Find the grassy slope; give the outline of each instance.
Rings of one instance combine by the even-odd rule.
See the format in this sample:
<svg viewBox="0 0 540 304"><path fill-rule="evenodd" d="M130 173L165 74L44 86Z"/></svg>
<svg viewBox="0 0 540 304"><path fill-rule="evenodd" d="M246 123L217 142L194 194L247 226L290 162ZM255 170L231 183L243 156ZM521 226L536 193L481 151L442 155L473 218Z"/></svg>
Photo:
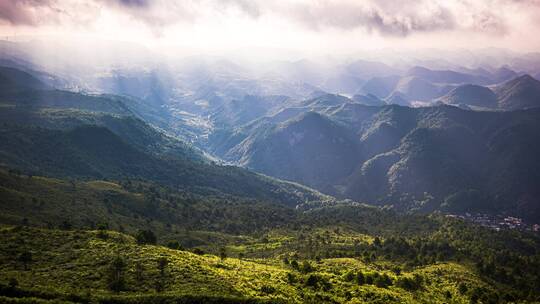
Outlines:
<svg viewBox="0 0 540 304"><path fill-rule="evenodd" d="M105 299L112 298L141 301L145 298L159 297L178 298L189 296L207 296L282 300L286 302L339 302L360 303L364 302L385 303L468 303L468 299L457 291L457 283L462 282L476 286L484 285L475 274L463 266L451 263L439 264L416 268L399 276L423 275L425 282L422 289L415 292L406 291L395 286L380 288L373 285L360 285L346 280L344 274L352 270L360 270L365 273L374 272L385 273L394 278L395 274L376 264L366 264L357 259L347 258L324 259L319 262L312 261L316 274L330 283L329 288L306 287L304 282L310 274L304 274L274 259L256 260L242 260L235 258L227 258L223 261L212 255L199 256L189 252L148 245L137 245L132 237L115 232L107 232L108 239L99 238L96 231L66 231L19 227L6 227L0 230L0 282L4 284L11 278L19 280L19 288L28 291L38 291L60 299L70 299L68 295L76 295L83 299ZM122 256L128 264L125 274L127 285L126 290L116 294L107 290L106 277L107 267L115 256ZM156 266L158 257L165 257L169 262L166 272L164 291L158 294L153 287L160 276ZM33 258L28 270L24 272L22 264L16 261L16 255L24 248L31 251ZM135 281L135 265L139 261L144 267L142 281ZM288 283L287 273L292 274L298 280L294 283ZM452 295L452 301L446 298L446 290Z"/></svg>

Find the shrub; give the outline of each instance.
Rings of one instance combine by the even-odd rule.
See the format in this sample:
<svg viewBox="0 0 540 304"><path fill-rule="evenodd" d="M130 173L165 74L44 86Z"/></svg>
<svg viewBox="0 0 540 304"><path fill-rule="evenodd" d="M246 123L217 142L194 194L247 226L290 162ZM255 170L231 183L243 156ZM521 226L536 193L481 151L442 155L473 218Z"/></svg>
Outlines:
<svg viewBox="0 0 540 304"><path fill-rule="evenodd" d="M111 263L108 270L108 286L110 290L117 292L125 289L125 283L124 272L126 265L125 261L121 257L117 256Z"/></svg>
<svg viewBox="0 0 540 304"><path fill-rule="evenodd" d="M156 244L157 242L157 238L152 230L139 230L135 237L138 244Z"/></svg>
<svg viewBox="0 0 540 304"><path fill-rule="evenodd" d="M275 292L275 288L271 286L267 285L263 285L261 288L261 292L267 294L271 294Z"/></svg>

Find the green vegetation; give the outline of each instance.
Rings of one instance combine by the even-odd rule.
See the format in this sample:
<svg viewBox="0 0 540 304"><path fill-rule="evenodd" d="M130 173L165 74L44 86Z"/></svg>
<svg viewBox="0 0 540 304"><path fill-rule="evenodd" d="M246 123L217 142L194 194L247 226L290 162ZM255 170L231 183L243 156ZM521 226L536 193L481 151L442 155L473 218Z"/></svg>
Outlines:
<svg viewBox="0 0 540 304"><path fill-rule="evenodd" d="M10 224L0 231L0 290L3 301L14 302L48 301L122 303L280 302L315 303L478 303L534 302L539 300L540 240L538 236L512 231L494 231L442 216L400 215L388 210L350 203L305 204L299 209L235 197L199 196L141 181L67 181L0 171L2 206L0 222Z"/></svg>
<svg viewBox="0 0 540 304"><path fill-rule="evenodd" d="M449 294L455 303L468 303L473 291L479 290L480 298L495 297L496 289L483 281L475 272L459 264L448 262L407 269L397 274L383 263L366 263L360 259L348 258L332 258L315 261L304 260L301 268L297 269L274 258L256 259L221 258L211 255L200 255L153 245L138 245L132 237L110 231L107 240L99 238L96 231L66 231L20 227L16 228L5 228L0 231L1 249L0 259L2 294L13 301L36 298L44 301L56 299L68 302L84 302L89 301L122 303L171 301L200 302L207 298L256 302L265 300L278 302L317 303L327 302L414 303L444 302ZM25 270L12 257L23 247L31 247L35 257L29 269ZM8 286L15 280L19 283L14 286Z"/></svg>

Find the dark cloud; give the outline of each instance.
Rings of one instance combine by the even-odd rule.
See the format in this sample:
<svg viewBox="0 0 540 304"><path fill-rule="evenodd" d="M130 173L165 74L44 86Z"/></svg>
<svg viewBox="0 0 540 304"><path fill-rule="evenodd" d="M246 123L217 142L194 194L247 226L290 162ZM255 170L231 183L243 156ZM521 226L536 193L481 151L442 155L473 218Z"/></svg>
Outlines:
<svg viewBox="0 0 540 304"><path fill-rule="evenodd" d="M455 19L451 11L444 7L437 7L433 9L427 14L420 14L413 10L401 12L393 8L394 11L388 11L385 7L381 7L369 1L363 2L364 5L360 5L350 2L324 2L319 2L315 5L308 3L296 6L290 15L295 20L314 30L318 30L326 28L335 28L343 30L351 30L362 28L370 32L377 32L384 35L399 36L406 36L413 32L441 30L450 30L456 27Z"/></svg>

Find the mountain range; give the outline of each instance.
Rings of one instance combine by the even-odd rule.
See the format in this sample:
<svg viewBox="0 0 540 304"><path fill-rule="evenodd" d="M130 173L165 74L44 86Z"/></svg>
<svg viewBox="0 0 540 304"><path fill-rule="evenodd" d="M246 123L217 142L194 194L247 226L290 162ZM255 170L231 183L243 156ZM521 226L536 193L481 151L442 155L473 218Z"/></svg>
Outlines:
<svg viewBox="0 0 540 304"><path fill-rule="evenodd" d="M326 92L332 81L321 73L321 65L306 61L277 65L263 77L227 60L203 60L195 58L178 66L187 73L177 77L170 68L158 68L149 72L118 70L87 82L92 93L55 88L60 78L25 66L24 61L5 61L10 66L0 69L2 105L0 116L5 126L2 130L2 166L33 173L68 178L140 178L187 189L205 189L225 194L273 199L288 205L302 204L304 199L327 200L327 196L310 189L256 174L251 170L311 187L338 198L392 206L397 210L430 212L436 210L451 212L464 211L511 212L534 219L539 217L539 205L536 201L537 170L530 166L537 151L534 132L537 127L540 82L527 74L522 75L506 67L495 69L432 69L420 66L403 69L372 61L359 60L332 70L337 83L346 83L352 97ZM289 77L276 82L272 77L285 74ZM189 93L179 93L176 86L189 88ZM225 163L250 169L220 165L216 163Z"/></svg>
<svg viewBox="0 0 540 304"><path fill-rule="evenodd" d="M339 96L327 95L305 102L304 106L291 109L291 117L281 117L281 113L255 121L217 139L212 151L224 159L269 175L298 182L336 196L385 205L389 204L402 210L488 211L492 212L513 211L525 217L538 218L539 204L533 199L537 194L540 168L535 167L534 157L539 151L537 130L540 126L540 108L508 112L477 112L444 105L424 108L413 108L391 105L381 107L367 106ZM458 200L467 193L475 193L478 198Z"/></svg>

